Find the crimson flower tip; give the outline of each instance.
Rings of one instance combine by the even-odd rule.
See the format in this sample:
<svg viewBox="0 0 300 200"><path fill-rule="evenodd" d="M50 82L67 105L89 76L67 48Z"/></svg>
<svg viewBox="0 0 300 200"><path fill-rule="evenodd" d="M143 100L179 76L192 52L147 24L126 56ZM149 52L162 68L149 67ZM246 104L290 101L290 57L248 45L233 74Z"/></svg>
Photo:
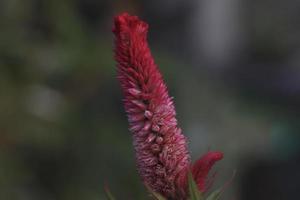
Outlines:
<svg viewBox="0 0 300 200"><path fill-rule="evenodd" d="M129 15L129 14L125 12L121 14L114 17L114 23L113 32L117 34L123 32L128 32L136 30L136 31L144 33L147 32L148 28L148 24L147 24L139 19L137 16Z"/></svg>

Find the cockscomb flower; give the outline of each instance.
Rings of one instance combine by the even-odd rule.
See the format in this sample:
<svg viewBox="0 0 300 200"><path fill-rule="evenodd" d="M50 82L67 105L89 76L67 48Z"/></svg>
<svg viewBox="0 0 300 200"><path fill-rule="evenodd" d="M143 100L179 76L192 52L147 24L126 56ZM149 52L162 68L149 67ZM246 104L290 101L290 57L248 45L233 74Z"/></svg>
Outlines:
<svg viewBox="0 0 300 200"><path fill-rule="evenodd" d="M188 198L187 185L187 172L191 171L200 191L205 192L209 186L207 178L208 172L216 161L220 160L223 156L221 152L209 152L193 164L191 164L190 157L187 147L187 141L177 124L175 108L172 99L168 94L167 88L157 67L152 57L147 41L147 37L148 25L136 16L131 16L125 13L115 17L113 31L115 35L115 58L117 62L118 79L119 79L124 96L124 105L128 118L129 124L133 137L133 142L135 150L138 170L144 184L152 190L161 194L168 199L184 200Z"/></svg>

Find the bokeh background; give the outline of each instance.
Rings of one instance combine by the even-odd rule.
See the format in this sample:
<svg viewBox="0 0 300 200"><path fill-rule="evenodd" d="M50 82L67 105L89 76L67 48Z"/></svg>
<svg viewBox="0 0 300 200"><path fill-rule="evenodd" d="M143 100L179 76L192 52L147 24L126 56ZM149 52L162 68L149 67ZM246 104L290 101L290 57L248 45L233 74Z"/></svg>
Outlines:
<svg viewBox="0 0 300 200"><path fill-rule="evenodd" d="M222 186L236 172L234 180L224 193L223 199L240 200L290 200L299 199L300 181L300 10L300 1L290 0L140 0L0 0L0 200L104 200L104 184L108 186L119 200L141 200L149 198L137 175L131 138L121 100L122 96L116 77L116 71L113 53L112 19L115 14L125 11L138 15L150 24L149 40L153 54L175 99L179 123L189 139L189 148L194 159L211 149L224 151L225 157L214 170L218 173L214 188Z"/></svg>

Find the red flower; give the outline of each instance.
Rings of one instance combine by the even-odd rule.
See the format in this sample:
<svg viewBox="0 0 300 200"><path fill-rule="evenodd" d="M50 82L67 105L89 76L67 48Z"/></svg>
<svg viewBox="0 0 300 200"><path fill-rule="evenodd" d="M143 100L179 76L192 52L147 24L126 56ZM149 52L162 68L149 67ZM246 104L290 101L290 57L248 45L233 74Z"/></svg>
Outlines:
<svg viewBox="0 0 300 200"><path fill-rule="evenodd" d="M148 25L137 17L125 13L115 17L115 25L113 31L115 34L115 58L117 62L118 76L124 95L124 104L130 126L130 130L133 134L133 140L139 173L143 180L144 184L148 186L153 190L160 193L169 199L187 199L187 173L190 168L201 192L206 190L206 178L208 173L214 162L222 158L222 153L208 153L191 167L190 157L188 152L186 139L177 125L176 114L172 99L168 94L167 88L157 67L152 57L147 41L147 37Z"/></svg>

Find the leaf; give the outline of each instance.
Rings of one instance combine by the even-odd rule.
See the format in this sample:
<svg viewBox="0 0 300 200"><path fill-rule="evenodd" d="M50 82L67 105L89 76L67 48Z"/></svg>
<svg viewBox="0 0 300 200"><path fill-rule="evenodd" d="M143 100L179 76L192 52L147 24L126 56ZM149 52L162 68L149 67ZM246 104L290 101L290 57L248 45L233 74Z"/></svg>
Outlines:
<svg viewBox="0 0 300 200"><path fill-rule="evenodd" d="M220 197L222 193L222 189L219 189L214 191L205 199L208 200L218 200Z"/></svg>
<svg viewBox="0 0 300 200"><path fill-rule="evenodd" d="M189 195L190 196L189 200L204 200L202 195L198 188L197 184L195 182L191 172L190 171L188 175L188 179Z"/></svg>
<svg viewBox="0 0 300 200"><path fill-rule="evenodd" d="M163 196L158 193L153 191L148 187L147 186L148 191L153 195L156 200L167 200L167 199L163 197Z"/></svg>
<svg viewBox="0 0 300 200"><path fill-rule="evenodd" d="M105 193L106 195L108 200L115 200L114 196L112 194L107 186L104 187Z"/></svg>
<svg viewBox="0 0 300 200"><path fill-rule="evenodd" d="M234 170L231 178L219 189L212 192L206 199L207 200L218 200L223 192L226 188L227 187L231 184L236 174L236 170Z"/></svg>
<svg viewBox="0 0 300 200"><path fill-rule="evenodd" d="M168 200L166 199L161 195L158 193L152 191L151 193L156 199L157 200Z"/></svg>

